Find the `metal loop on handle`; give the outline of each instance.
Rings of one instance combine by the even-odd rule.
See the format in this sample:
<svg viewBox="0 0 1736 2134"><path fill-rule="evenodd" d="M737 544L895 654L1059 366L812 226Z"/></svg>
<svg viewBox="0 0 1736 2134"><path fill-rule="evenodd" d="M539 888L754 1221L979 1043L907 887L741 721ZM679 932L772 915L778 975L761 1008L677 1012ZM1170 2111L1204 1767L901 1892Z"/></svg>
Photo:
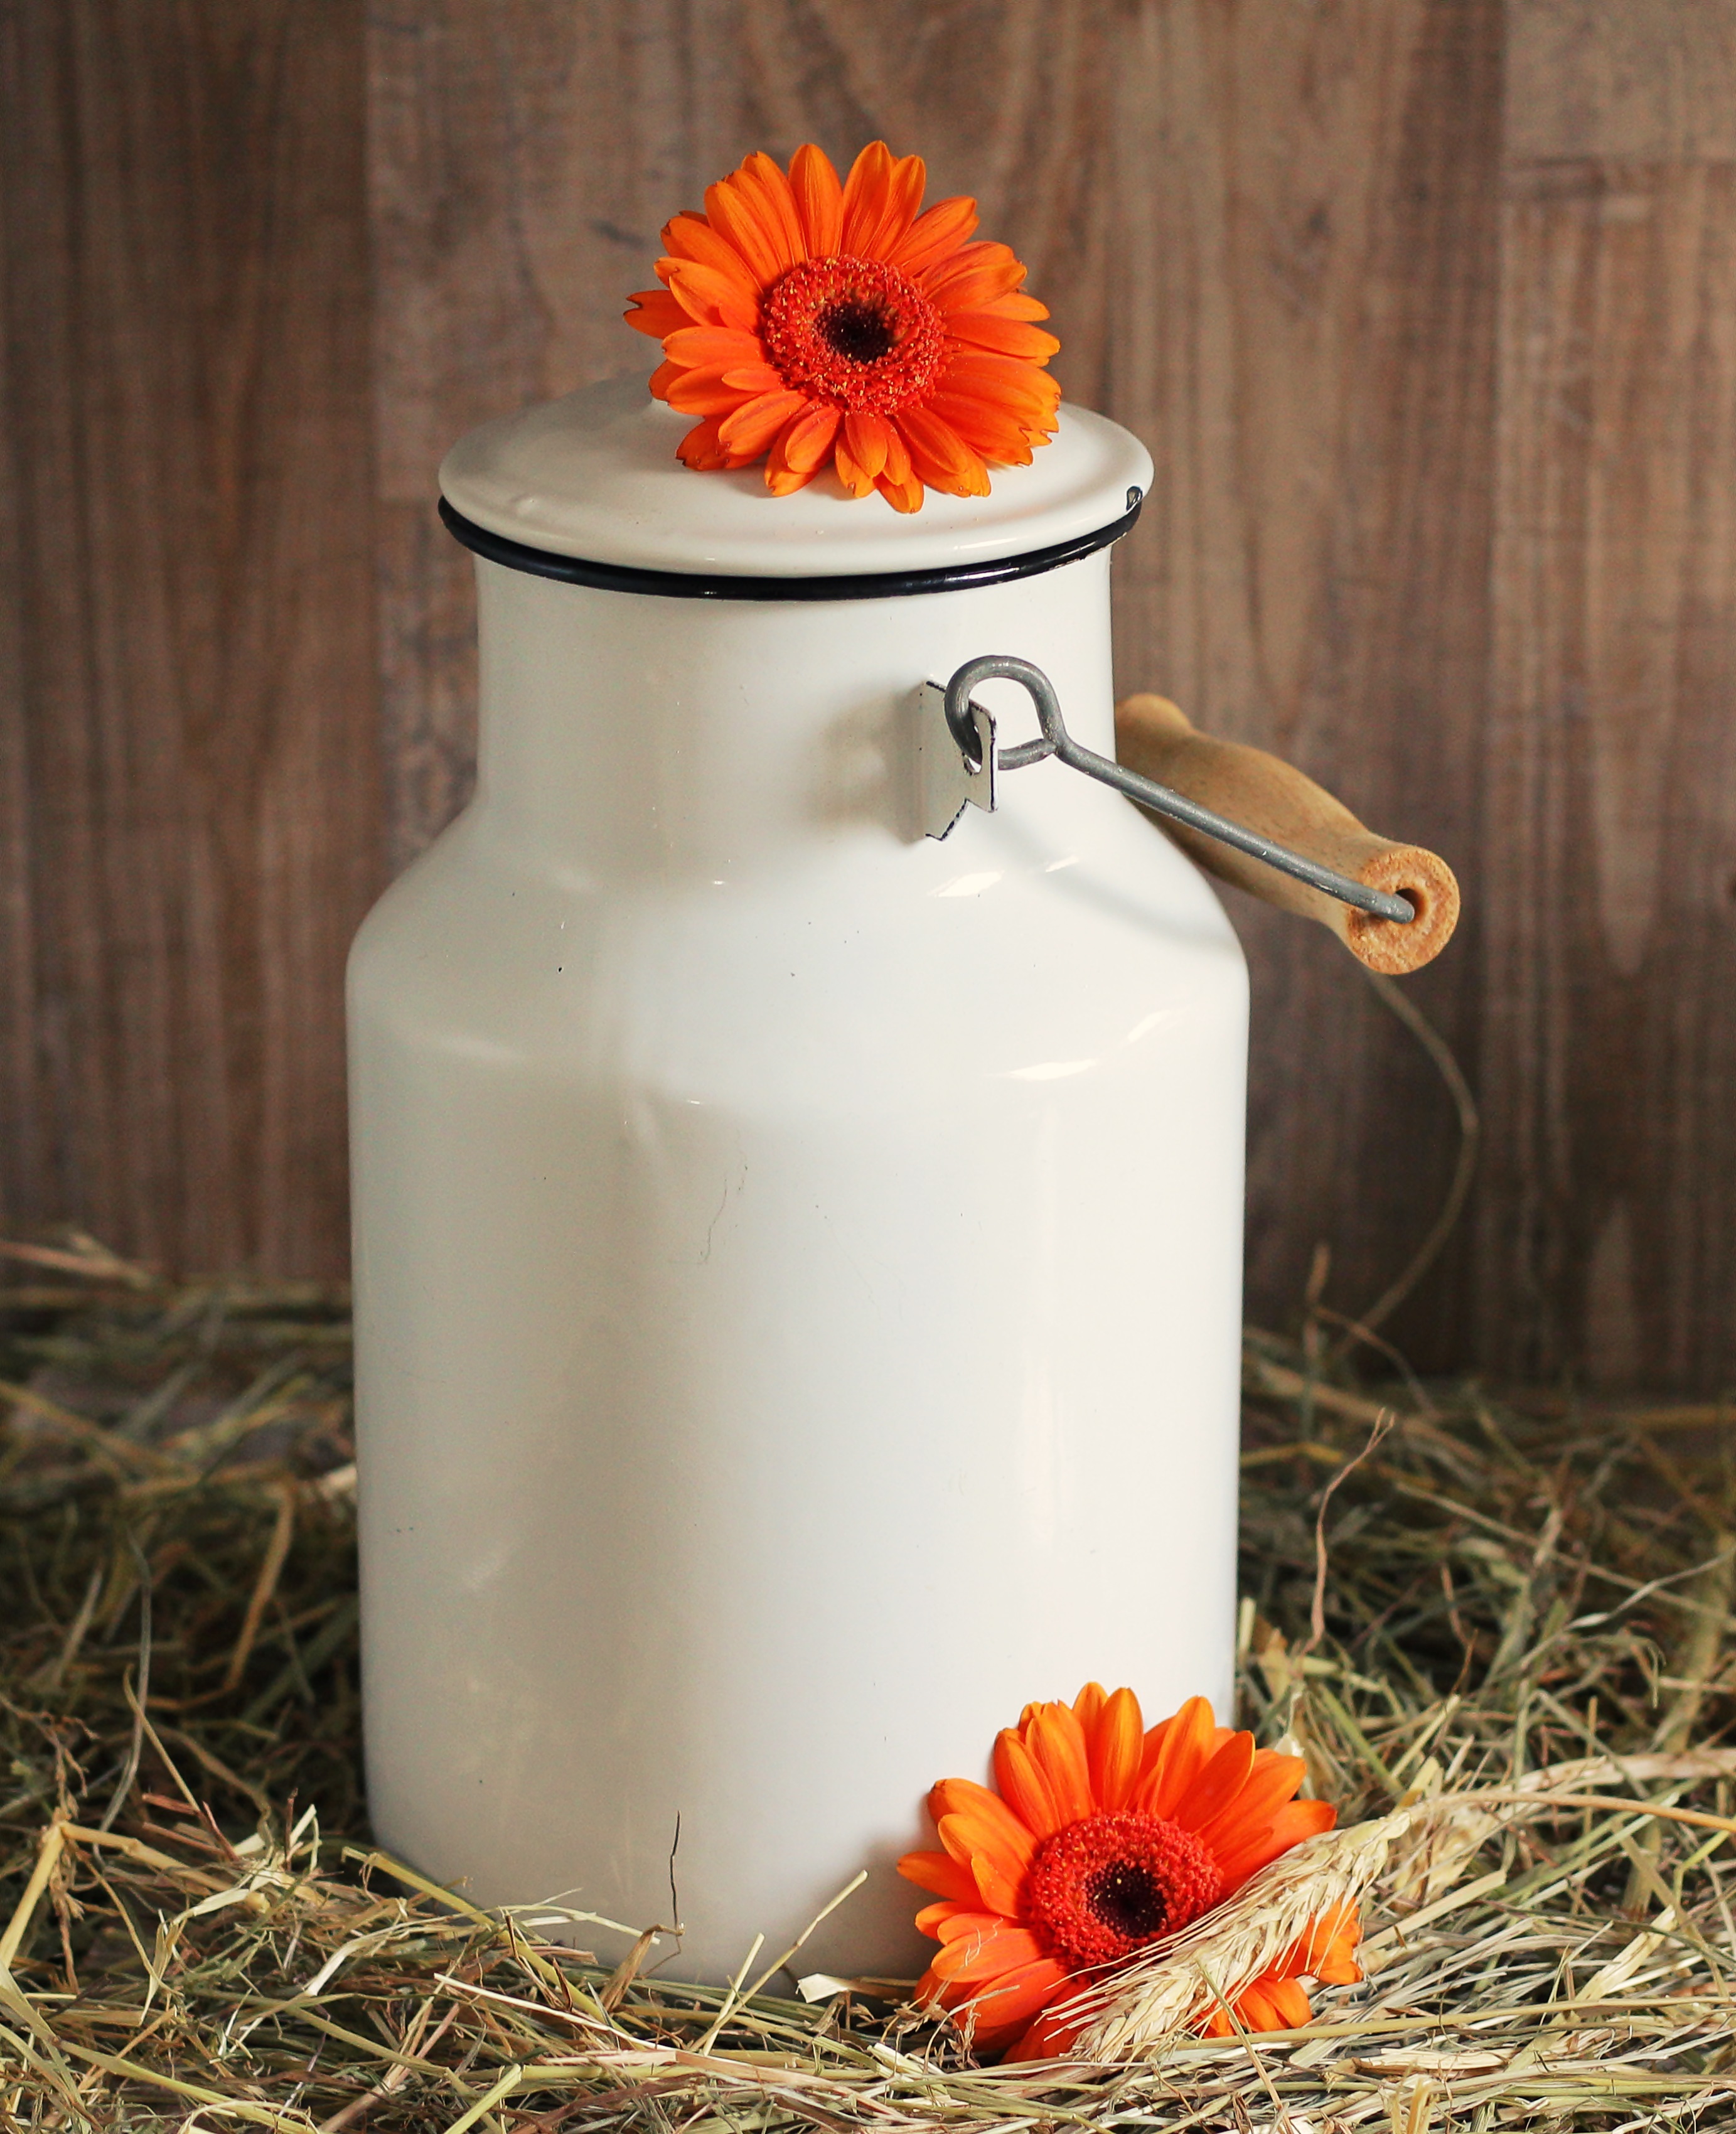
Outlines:
<svg viewBox="0 0 1736 2134"><path fill-rule="evenodd" d="M967 761L979 762L975 727L970 715L970 693L981 681L1000 677L1019 682L1030 694L1036 709L1042 739L996 751L996 767L1001 770L1017 770L1054 754L1064 755L1063 744L1070 746L1054 688L1044 672L1030 662L1010 655L985 655L967 664L956 672L945 688L945 708L948 724Z"/></svg>
<svg viewBox="0 0 1736 2134"><path fill-rule="evenodd" d="M1391 923L1409 925L1416 916L1412 905L1403 897L1369 887L1271 841L1078 743L1068 733L1054 686L1041 668L1015 656L989 654L972 660L957 669L945 688L944 708L948 727L967 765L976 767L981 761L972 690L990 678L1013 679L1026 689L1035 707L1041 739L995 751L996 770L1019 770L1052 755L1068 767L1109 786L1144 806L1258 860L1357 910ZM992 716L980 712L986 733L994 732Z"/></svg>

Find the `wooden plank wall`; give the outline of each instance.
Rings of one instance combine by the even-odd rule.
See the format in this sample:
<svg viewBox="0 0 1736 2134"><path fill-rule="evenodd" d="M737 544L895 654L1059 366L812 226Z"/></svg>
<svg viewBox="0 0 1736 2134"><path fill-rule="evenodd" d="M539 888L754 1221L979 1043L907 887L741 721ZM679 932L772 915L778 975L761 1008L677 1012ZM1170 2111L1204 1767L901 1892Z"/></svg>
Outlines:
<svg viewBox="0 0 1736 2134"><path fill-rule="evenodd" d="M432 471L450 439L481 418L644 362L618 316L666 217L749 148L817 138L841 161L874 134L928 153L936 187L975 191L1057 314L1066 389L1139 431L1159 467L1140 531L1118 556L1118 660L1125 684L1165 688L1206 724L1290 754L1383 828L1439 845L1462 869L1470 912L1459 942L1411 987L1476 1082L1488 1129L1477 1197L1447 1258L1391 1330L1420 1362L1709 1388L1736 1377L1735 821L1729 756L1736 622L1736 0L371 0L17 1L0 16L9 128L3 388L13 419L7 707L22 715L0 766L7 817L4 1195L10 1220L75 1215L126 1245L189 1261L326 1267L341 1258L333 992L341 941L372 882L420 849L468 789L474 690L468 564L431 519ZM1329 1302L1365 1306L1428 1226L1454 1161L1453 1112L1416 1046L1328 938L1237 900L1257 997L1251 1142L1250 1299L1267 1316L1293 1306L1317 1243L1331 1245Z"/></svg>
<svg viewBox="0 0 1736 2134"><path fill-rule="evenodd" d="M363 24L345 0L18 0L0 9L0 1201L10 1224L72 1219L128 1250L193 1267L342 1267L345 1225L340 979L345 941L383 876L374 705Z"/></svg>
<svg viewBox="0 0 1736 2134"><path fill-rule="evenodd" d="M1485 894L1492 915L1482 1073L1493 1142L1482 1214L1478 1325L1489 1352L1536 1369L1576 1361L1597 1378L1712 1385L1732 1376L1736 1326L1736 14L1726 0L1639 5L1635 0L1530 0L1512 12L1503 178L1493 635L1488 713Z"/></svg>

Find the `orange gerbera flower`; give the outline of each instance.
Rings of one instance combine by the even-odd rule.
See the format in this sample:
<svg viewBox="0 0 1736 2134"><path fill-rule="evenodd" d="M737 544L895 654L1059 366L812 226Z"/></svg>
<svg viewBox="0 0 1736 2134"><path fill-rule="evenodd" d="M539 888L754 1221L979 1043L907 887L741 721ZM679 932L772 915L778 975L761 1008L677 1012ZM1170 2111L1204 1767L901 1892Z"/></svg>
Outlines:
<svg viewBox="0 0 1736 2134"><path fill-rule="evenodd" d="M979 220L973 199L950 197L919 213L927 173L920 157L896 157L879 141L861 151L844 184L818 147L799 147L787 174L763 152L706 191L706 212L678 215L662 232L668 253L655 267L662 287L635 294L627 323L662 341L665 359L649 382L654 396L702 418L678 449L685 464L700 471L742 468L765 456L767 487L779 495L804 487L830 464L854 496L877 491L901 512L919 509L926 487L961 496L989 494L988 463L1025 464L1055 430L1060 388L1044 368L1060 343L1035 325L1048 311L1020 289L1027 271L1004 244L969 241Z"/></svg>
<svg viewBox="0 0 1736 2134"><path fill-rule="evenodd" d="M1028 1706L1018 1726L999 1734L993 1761L997 1791L957 1778L939 1782L928 1802L943 1850L905 1855L899 1871L942 1900L918 1914L917 1925L943 1944L919 1987L919 2000L972 2022L976 2046L1020 2060L1061 2055L1074 2043L1079 2025L1051 2011L1147 1944L1179 1932L1233 1894L1260 1868L1336 1822L1329 1804L1294 1798L1304 1771L1301 1760L1256 1748L1251 1734L1216 1726L1210 1703L1198 1697L1146 1732L1134 1693L1090 1683L1074 1701ZM1303 1979L1338 1983L1361 1977L1354 1954L1361 1929L1353 1904L1322 1914L1286 1953L1203 2026L1205 2034L1296 2027L1312 2014Z"/></svg>

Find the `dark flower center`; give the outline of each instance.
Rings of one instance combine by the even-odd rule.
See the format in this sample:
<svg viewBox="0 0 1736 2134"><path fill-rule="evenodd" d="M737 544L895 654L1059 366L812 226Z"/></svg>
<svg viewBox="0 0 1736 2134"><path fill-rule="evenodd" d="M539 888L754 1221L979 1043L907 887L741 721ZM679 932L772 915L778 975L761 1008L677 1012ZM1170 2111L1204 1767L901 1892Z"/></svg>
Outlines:
<svg viewBox="0 0 1736 2134"><path fill-rule="evenodd" d="M1169 1915L1169 1903L1163 1888L1149 1867L1141 1862L1117 1860L1106 1868L1090 1887L1087 1901L1099 1919L1112 1930L1136 1943L1163 1931Z"/></svg>
<svg viewBox="0 0 1736 2134"><path fill-rule="evenodd" d="M897 316L878 301L851 295L822 309L815 321L820 335L838 355L859 364L871 364L881 359L897 344Z"/></svg>
<svg viewBox="0 0 1736 2134"><path fill-rule="evenodd" d="M788 387L820 403L852 412L895 414L901 408L924 400L938 383L948 344L939 309L910 278L884 262L840 254L805 260L787 272L769 291L761 309L760 333L768 359Z"/></svg>
<svg viewBox="0 0 1736 2134"><path fill-rule="evenodd" d="M1179 1931L1219 1901L1223 1880L1215 1858L1195 1835L1166 1820L1136 1810L1100 1813L1062 1828L1044 1841L1031 1861L1025 1887L1025 1912L1056 1958L1073 1970L1113 1963L1150 1941Z"/></svg>

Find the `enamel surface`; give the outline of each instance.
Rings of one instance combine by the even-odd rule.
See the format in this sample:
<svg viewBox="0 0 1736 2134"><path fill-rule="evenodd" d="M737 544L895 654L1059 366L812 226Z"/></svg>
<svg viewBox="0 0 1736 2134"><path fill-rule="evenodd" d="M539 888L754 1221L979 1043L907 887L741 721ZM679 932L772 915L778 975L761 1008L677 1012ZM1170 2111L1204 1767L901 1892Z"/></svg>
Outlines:
<svg viewBox="0 0 1736 2134"><path fill-rule="evenodd" d="M919 684L991 650L1044 666L1081 740L1112 748L1107 555L1024 582L913 599L763 605L605 593L479 563L484 746L475 803L383 898L358 938L350 978L369 1806L383 1844L484 1903L564 1900L634 1928L668 1920L671 1840L687 1937L669 1976L726 1977L763 1931L769 1962L862 1866L871 1877L803 1951L799 1968L914 1977L927 1958L896 1856L932 1842L921 1803L937 1777L974 1772L1027 1700L1125 1681L1159 1714L1199 1692L1229 1708L1233 1614L1246 993L1242 958L1213 895L1172 845L1120 798L1049 761L1005 776L999 813L968 811L943 842L914 828L913 707ZM1034 731L1022 692L991 683L1006 742ZM1089 510L1112 517L1132 440ZM728 485L675 470L668 480L690 500ZM587 1927L574 1935L615 1961L627 1944ZM904 550L933 531L884 514Z"/></svg>
<svg viewBox="0 0 1736 2134"><path fill-rule="evenodd" d="M1091 412L1063 405L1056 439L1036 449L1030 466L992 469L990 497L963 500L929 492L919 513L904 517L877 496L854 500L829 473L790 497L771 496L758 466L737 472L694 473L673 456L693 420L650 399L641 377L610 381L479 428L453 447L441 470L441 490L461 514L493 532L533 547L600 562L687 572L793 577L904 572L1028 553L1096 531L1126 514L1130 489L1145 492L1152 478L1150 455L1131 434Z"/></svg>

